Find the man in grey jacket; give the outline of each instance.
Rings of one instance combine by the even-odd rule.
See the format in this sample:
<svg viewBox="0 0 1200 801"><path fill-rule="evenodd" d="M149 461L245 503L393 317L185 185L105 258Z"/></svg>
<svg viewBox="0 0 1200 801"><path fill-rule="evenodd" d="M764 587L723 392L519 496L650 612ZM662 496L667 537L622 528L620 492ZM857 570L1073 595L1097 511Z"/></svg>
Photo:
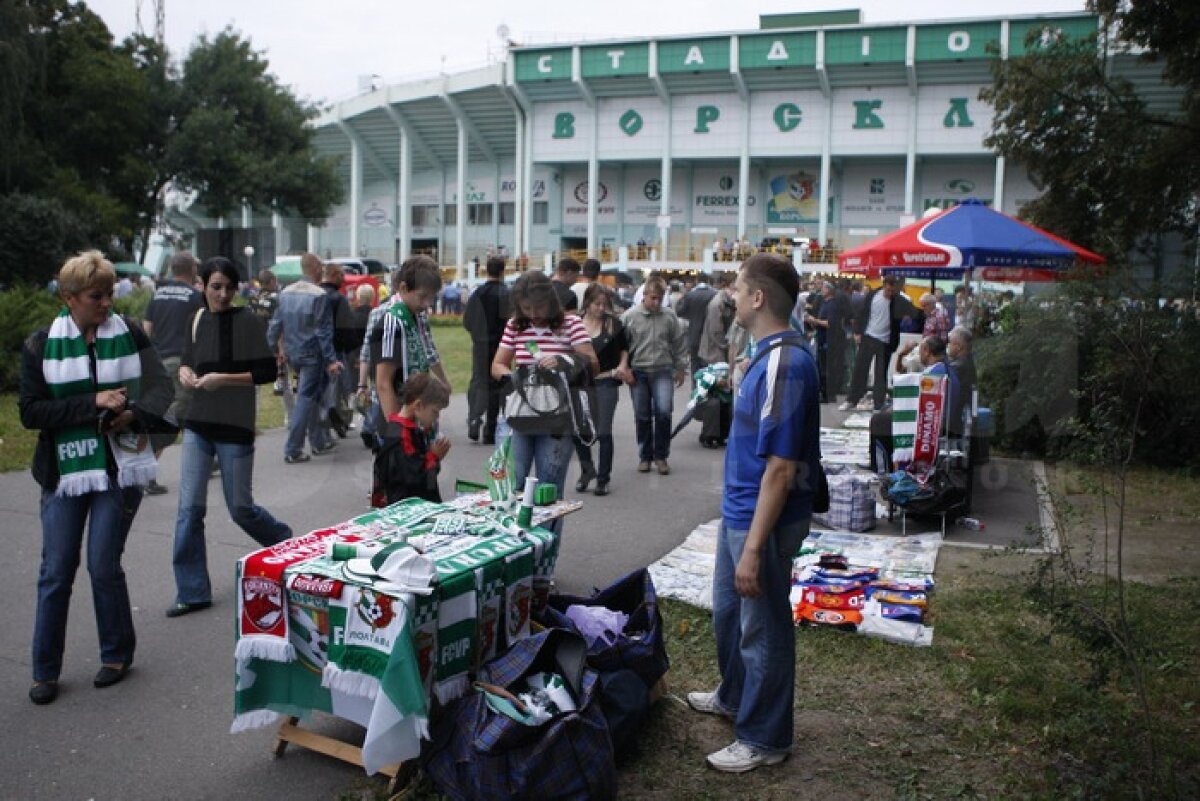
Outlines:
<svg viewBox="0 0 1200 801"><path fill-rule="evenodd" d="M268 327L267 337L269 346L299 374L298 398L289 420L289 430L284 450L285 463L307 462L310 458L303 450L306 435L314 454L320 455L332 451L335 445L320 420L320 401L328 380L337 376L343 370L333 345L334 324L331 307L325 292L318 286L324 265L315 254L305 253L300 261L304 279L287 286L279 295L279 306Z"/></svg>
<svg viewBox="0 0 1200 801"><path fill-rule="evenodd" d="M629 363L634 376L631 394L635 412L637 438L639 449L639 472L650 472L652 461L660 476L670 473L668 461L671 435L674 389L682 384L687 371L688 353L682 325L673 312L661 306L667 288L661 278L653 277L644 284L642 303L631 308L622 316L629 348Z"/></svg>

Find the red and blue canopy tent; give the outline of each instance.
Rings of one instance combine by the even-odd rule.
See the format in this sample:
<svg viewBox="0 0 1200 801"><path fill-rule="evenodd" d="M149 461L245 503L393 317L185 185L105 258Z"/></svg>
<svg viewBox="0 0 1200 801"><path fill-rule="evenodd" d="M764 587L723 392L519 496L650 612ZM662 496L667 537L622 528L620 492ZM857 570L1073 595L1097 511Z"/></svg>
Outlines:
<svg viewBox="0 0 1200 801"><path fill-rule="evenodd" d="M1103 264L1104 258L1039 228L999 212L974 198L842 253L839 258L839 272L862 275L867 278L877 278L884 274L920 279L958 279L969 272L973 279L995 281L1053 281L1061 277L1076 263Z"/></svg>

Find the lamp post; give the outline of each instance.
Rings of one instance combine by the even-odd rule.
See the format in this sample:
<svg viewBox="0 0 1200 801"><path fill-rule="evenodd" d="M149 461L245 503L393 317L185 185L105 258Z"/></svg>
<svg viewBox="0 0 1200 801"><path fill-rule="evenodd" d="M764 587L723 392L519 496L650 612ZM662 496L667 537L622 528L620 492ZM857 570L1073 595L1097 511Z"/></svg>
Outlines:
<svg viewBox="0 0 1200 801"><path fill-rule="evenodd" d="M248 274L248 279L252 279L255 277L256 273L253 267L253 257L255 253L255 247L248 245L244 247L243 252L246 258L246 263Z"/></svg>

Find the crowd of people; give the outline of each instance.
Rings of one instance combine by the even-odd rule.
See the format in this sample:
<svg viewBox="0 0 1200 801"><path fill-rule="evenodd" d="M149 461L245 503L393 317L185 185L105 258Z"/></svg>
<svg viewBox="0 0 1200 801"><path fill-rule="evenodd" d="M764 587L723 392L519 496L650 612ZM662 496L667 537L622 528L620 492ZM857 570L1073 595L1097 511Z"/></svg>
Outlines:
<svg viewBox="0 0 1200 801"><path fill-rule="evenodd" d="M688 694L691 708L733 719L736 741L706 759L717 770L739 772L783 761L792 743L793 637L788 595L790 558L808 531L818 471L820 404L836 402L849 364L853 365L847 404L863 397L870 366L876 364L875 405L884 408L878 381L906 325L922 332L918 369L964 375L963 356L969 357L970 293L951 304L931 293L912 305L892 278L868 293L851 282L802 284L790 260L761 252L733 271L673 284L654 274L626 298L602 282L599 262L561 259L551 275L528 271L507 286L502 257L488 259L486 280L466 299L463 323L472 340L472 373L468 393L467 439L510 447L516 487L530 474L564 495L572 454L580 464L574 491L610 495L621 467L612 422L625 387L632 405L637 452L627 462L631 471L669 476L675 393L691 376L695 389L720 389L696 408L703 446L724 449L725 478L713 598L721 683L714 691ZM183 432L173 559L177 595L165 613L174 619L212 606L204 537L208 481L218 473L228 514L261 547L292 537L292 528L253 501L257 388L275 383L290 402L281 459L292 466L331 452L351 426L347 403L357 407L363 443L375 453L372 502L384 506L410 496L441 500L437 474L452 444L439 427L452 390L427 317L443 286L439 266L428 256L413 256L392 273L386 301L363 285L349 299L341 293L340 268L308 253L301 258L302 278L283 289L265 270L246 304L233 303L243 282L236 264L217 256L200 264L187 252L171 260L172 279L161 282L142 323L111 312L117 279L111 265L94 251L66 262L57 287L67 306L53 324L25 341L20 400L22 423L41 432L32 473L42 488L43 551L33 649L33 703L51 703L58 693L69 598L85 532L102 661L94 686L107 687L126 678L136 643L120 555L144 491L162 492L155 458ZM514 384L541 372L560 372L590 392L593 427L503 429Z"/></svg>

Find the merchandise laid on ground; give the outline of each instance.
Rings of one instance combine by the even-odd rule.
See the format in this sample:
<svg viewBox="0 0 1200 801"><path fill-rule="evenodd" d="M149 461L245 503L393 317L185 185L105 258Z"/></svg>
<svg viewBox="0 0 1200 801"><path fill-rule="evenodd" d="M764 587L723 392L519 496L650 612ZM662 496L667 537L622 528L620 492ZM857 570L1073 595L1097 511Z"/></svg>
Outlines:
<svg viewBox="0 0 1200 801"><path fill-rule="evenodd" d="M925 624L928 599L934 587L933 573L943 539L940 533L894 536L814 529L803 543L793 566L791 601L797 625L829 626L906 644L927 646L932 644L933 628ZM719 520L698 526L680 546L649 568L659 595L712 609L712 585Z"/></svg>
<svg viewBox="0 0 1200 801"><path fill-rule="evenodd" d="M475 493L441 505L413 498L247 555L238 565L239 626L236 650L235 732L321 711L345 718L367 728L360 759L368 774L417 757L428 728L432 699L444 705L468 692L470 675L482 664L529 635L531 610L547 602L559 546L558 536L539 526L579 508L580 503L559 502L535 509L530 526L520 526L511 514L489 510L487 493ZM294 719L281 730L281 741L294 729Z"/></svg>
<svg viewBox="0 0 1200 801"><path fill-rule="evenodd" d="M933 575L943 535L938 532L897 536L869 533L888 512L879 501L880 478L866 468L869 457L868 415L858 414L846 419L847 428L821 428L821 451L830 493L830 511L813 515L813 527L793 563L791 602L797 625L828 626L912 645L931 645L933 629L925 624L928 600L934 586ZM680 546L650 567L659 594L710 609L719 519L697 527Z"/></svg>

